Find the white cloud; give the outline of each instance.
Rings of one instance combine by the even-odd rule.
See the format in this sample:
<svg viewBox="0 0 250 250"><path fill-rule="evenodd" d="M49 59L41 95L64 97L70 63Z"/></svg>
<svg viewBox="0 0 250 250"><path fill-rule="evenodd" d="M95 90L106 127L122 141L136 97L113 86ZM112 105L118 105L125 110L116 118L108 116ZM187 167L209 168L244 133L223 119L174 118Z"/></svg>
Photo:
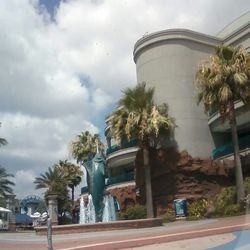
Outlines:
<svg viewBox="0 0 250 250"><path fill-rule="evenodd" d="M93 101L93 105L94 107L97 111L102 110L103 106L105 106L107 104L113 103L111 102L113 101L111 96L110 96L101 89L99 88L97 88L93 93L93 97L92 95Z"/></svg>
<svg viewBox="0 0 250 250"><path fill-rule="evenodd" d="M15 195L16 193L17 198L23 198L28 195L37 195L41 197L42 197L45 190L39 189L41 190L35 190L34 187L35 174L34 171L30 170L21 170L17 171L14 178L13 177L13 182L18 184L13 188L14 190Z"/></svg>
<svg viewBox="0 0 250 250"><path fill-rule="evenodd" d="M146 0L130 0L84 1L80 0L62 1L54 16L55 22L50 21L49 14L43 9L39 8L38 0L9 0L0 2L0 50L1 54L0 65L0 121L3 125L0 129L0 137L5 137L9 142L8 146L0 148L1 164L7 167L9 172L16 173L17 191L21 194L33 192L32 188L24 188L21 178L26 174L31 181L31 176L38 175L60 159L70 158L68 151L68 144L80 131L87 130L94 132L103 132L105 111L110 111L120 94L120 90L128 86L132 86L136 83L135 66L133 60L133 47L136 41L146 33L176 27L193 29L214 35L229 22L249 9L250 5L247 1L241 0L237 1L227 0L216 1L160 0L156 1Z"/></svg>

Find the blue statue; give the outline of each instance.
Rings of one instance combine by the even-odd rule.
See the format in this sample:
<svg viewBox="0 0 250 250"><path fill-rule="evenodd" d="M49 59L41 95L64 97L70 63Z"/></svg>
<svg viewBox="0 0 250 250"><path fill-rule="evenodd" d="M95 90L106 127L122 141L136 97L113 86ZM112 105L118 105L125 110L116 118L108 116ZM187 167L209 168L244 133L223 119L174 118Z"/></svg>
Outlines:
<svg viewBox="0 0 250 250"><path fill-rule="evenodd" d="M98 144L97 146L97 152L95 156L90 160L87 161L83 164L87 171L87 181L89 193L92 195L93 203L95 207L96 219L97 222L102 220L102 209L103 207L102 202L103 198L103 194L105 187L105 159L102 153L100 153L98 149Z"/></svg>

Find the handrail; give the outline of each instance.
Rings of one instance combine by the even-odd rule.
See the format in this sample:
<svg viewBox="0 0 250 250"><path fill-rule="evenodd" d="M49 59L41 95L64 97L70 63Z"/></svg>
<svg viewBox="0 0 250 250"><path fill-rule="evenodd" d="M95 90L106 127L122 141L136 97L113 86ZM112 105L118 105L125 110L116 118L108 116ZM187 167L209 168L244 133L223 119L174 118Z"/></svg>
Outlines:
<svg viewBox="0 0 250 250"><path fill-rule="evenodd" d="M209 110L208 115L209 121L211 119L218 114L219 114L219 111L217 107L212 107L210 111ZM235 102L234 100L234 105L236 105L242 101L240 100L236 100Z"/></svg>
<svg viewBox="0 0 250 250"><path fill-rule="evenodd" d="M110 185L116 184L119 183L126 182L134 180L134 172L128 172L130 173L126 173L121 175L113 176L109 177L107 182L107 186Z"/></svg>
<svg viewBox="0 0 250 250"><path fill-rule="evenodd" d="M113 145L106 150L106 155L108 155L119 150L132 147L138 145L138 140L136 139L131 139L130 141L121 143L121 145L116 144L114 145Z"/></svg>
<svg viewBox="0 0 250 250"><path fill-rule="evenodd" d="M225 144L213 150L212 154L214 159L216 159L223 156L228 155L233 153L233 146L232 141L231 143ZM240 137L239 140L239 148L240 150L244 150L245 148L249 148L250 146L250 135L246 135L248 136Z"/></svg>

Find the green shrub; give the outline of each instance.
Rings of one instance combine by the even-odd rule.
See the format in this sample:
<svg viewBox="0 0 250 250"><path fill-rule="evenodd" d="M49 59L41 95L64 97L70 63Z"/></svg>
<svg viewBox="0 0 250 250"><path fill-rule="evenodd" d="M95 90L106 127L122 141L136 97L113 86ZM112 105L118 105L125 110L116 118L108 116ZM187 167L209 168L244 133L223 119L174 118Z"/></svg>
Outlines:
<svg viewBox="0 0 250 250"><path fill-rule="evenodd" d="M238 205L237 202L237 198L236 187L232 186L231 187L223 188L221 192L216 195L213 201L215 209L214 214L214 216L230 216L242 214L244 212L244 208L245 204L242 200ZM244 185L247 193L249 189L250 191L250 178L246 178Z"/></svg>
<svg viewBox="0 0 250 250"><path fill-rule="evenodd" d="M216 195L213 201L215 209L215 214L225 215L226 206L227 207L231 205L236 204L236 197L237 199L236 192L236 188L232 186L230 187L229 187L222 189L222 191Z"/></svg>
<svg viewBox="0 0 250 250"><path fill-rule="evenodd" d="M117 220L126 220L127 218L127 214L124 212L117 212Z"/></svg>
<svg viewBox="0 0 250 250"><path fill-rule="evenodd" d="M171 222L175 220L175 211L172 209L168 208L165 214L162 216L163 220L164 223Z"/></svg>
<svg viewBox="0 0 250 250"><path fill-rule="evenodd" d="M248 195L246 194L250 194L250 177L246 177L244 181L245 194Z"/></svg>
<svg viewBox="0 0 250 250"><path fill-rule="evenodd" d="M230 216L237 215L241 214L242 210L242 206L239 204L230 204L232 205L227 205L225 208L224 215Z"/></svg>
<svg viewBox="0 0 250 250"><path fill-rule="evenodd" d="M142 219L146 218L146 210L145 206L139 205L135 205L135 206L127 208L126 212L127 218L127 219L131 220L136 219Z"/></svg>
<svg viewBox="0 0 250 250"><path fill-rule="evenodd" d="M196 201L195 201L188 205L188 215L189 219L199 219L204 218L204 217L206 213L209 202L205 199L201 199Z"/></svg>

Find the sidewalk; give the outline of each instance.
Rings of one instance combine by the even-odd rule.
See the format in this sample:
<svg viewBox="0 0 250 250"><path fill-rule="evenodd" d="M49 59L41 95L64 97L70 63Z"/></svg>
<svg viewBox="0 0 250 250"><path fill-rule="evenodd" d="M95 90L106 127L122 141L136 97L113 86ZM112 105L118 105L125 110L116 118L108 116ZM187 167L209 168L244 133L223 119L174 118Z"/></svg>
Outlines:
<svg viewBox="0 0 250 250"><path fill-rule="evenodd" d="M171 249L178 250L234 250L250 250L250 230L245 230L243 231L239 231L232 233L223 234L198 238L183 240L167 243L157 244L145 246L134 248L128 248L123 250L164 250L168 249L173 250Z"/></svg>
<svg viewBox="0 0 250 250"><path fill-rule="evenodd" d="M165 249L173 250L171 249L178 250L202 250L215 247L224 245L232 241L236 238L233 234L234 233L229 233L227 234L223 234L198 238L191 239L185 240L181 240L167 243L157 244L145 246L134 248L128 248L123 250L167 250Z"/></svg>
<svg viewBox="0 0 250 250"><path fill-rule="evenodd" d="M237 231L250 230L250 215L218 219L212 219L197 221L179 221L166 224L162 227L135 229L98 232L64 235L53 235L53 245L55 250L86 249L107 249L143 249L147 250L156 249L184 249L205 249L218 246L218 244L225 244L239 237L233 233ZM0 245L1 250L41 250L47 249L47 243L46 236L38 236L31 232L32 233L0 233ZM242 235L246 232L250 235L249 231L244 231Z"/></svg>

